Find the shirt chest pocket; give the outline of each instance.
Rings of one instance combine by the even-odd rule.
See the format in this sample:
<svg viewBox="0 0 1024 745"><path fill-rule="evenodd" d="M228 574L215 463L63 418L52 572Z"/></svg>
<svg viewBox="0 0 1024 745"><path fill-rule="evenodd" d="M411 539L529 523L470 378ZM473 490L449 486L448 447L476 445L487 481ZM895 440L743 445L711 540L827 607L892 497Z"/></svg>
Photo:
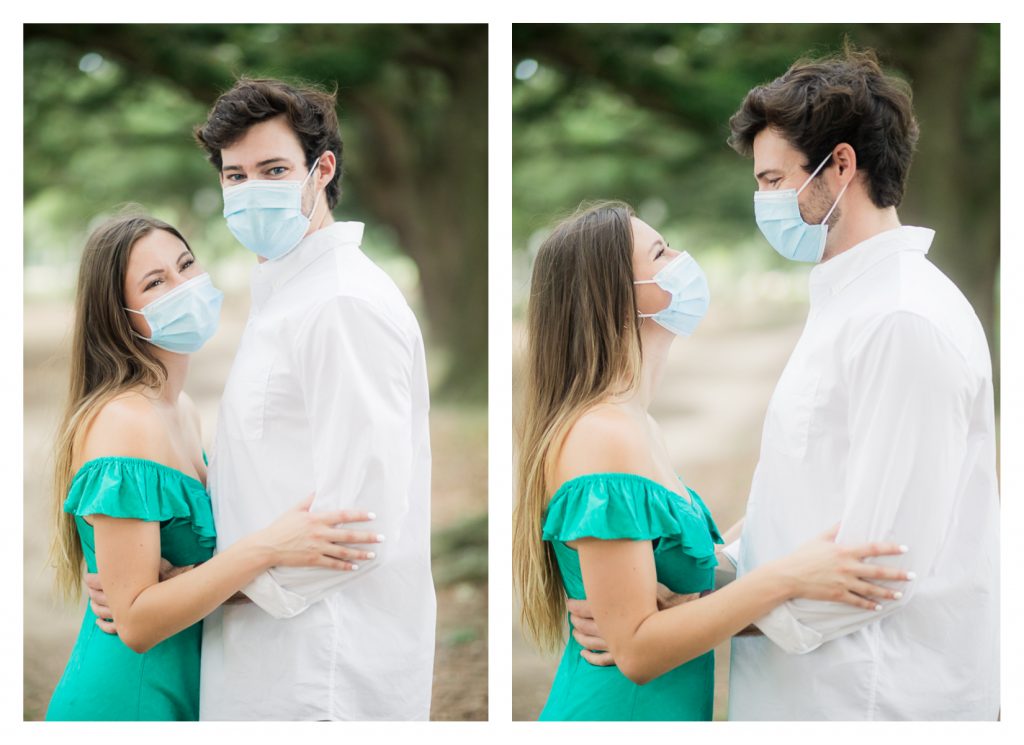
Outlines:
<svg viewBox="0 0 1024 745"><path fill-rule="evenodd" d="M820 372L809 370L803 365L789 366L783 373L769 404L764 435L766 446L795 458L801 458L806 454L819 391L821 377Z"/></svg>
<svg viewBox="0 0 1024 745"><path fill-rule="evenodd" d="M225 388L224 398L221 410L228 434L235 439L248 440L257 440L263 437L269 382L273 367L273 359L263 359L242 365L236 364L232 371Z"/></svg>

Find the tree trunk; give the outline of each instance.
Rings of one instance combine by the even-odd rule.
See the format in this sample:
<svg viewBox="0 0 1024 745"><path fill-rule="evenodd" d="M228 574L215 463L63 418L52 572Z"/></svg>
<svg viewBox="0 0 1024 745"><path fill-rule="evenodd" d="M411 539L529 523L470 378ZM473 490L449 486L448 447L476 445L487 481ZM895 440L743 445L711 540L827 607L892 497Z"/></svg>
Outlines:
<svg viewBox="0 0 1024 745"><path fill-rule="evenodd" d="M978 63L978 31L970 25L929 25L921 29L923 36L912 43L892 44L900 56L894 61L911 75L915 109L921 129L919 148L915 156L901 216L927 215L928 226L937 230L930 257L936 265L953 277L974 308L986 333L993 359L993 379L998 392L999 376L999 344L996 335L996 298L999 261L999 199L992 196L998 193L999 173L987 170L968 139L967 122L970 113L962 102L970 100L967 90Z"/></svg>

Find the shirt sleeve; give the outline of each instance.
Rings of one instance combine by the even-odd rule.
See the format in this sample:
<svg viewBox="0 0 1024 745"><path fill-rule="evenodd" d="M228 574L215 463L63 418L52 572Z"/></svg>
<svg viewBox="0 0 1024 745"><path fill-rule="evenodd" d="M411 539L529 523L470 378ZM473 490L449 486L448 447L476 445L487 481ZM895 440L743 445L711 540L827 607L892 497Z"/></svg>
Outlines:
<svg viewBox="0 0 1024 745"><path fill-rule="evenodd" d="M851 633L906 606L929 577L954 514L955 498L968 443L967 436L971 404L979 385L965 357L929 320L904 310L882 317L845 363L848 389L849 454L845 475L846 503L836 541L847 545L877 540L908 545L908 554L870 560L914 572L917 579L890 585L904 594L900 600L884 600L880 611L864 610L843 603L798 599L785 602L755 623L763 633L787 653L808 653L829 640Z"/></svg>
<svg viewBox="0 0 1024 745"><path fill-rule="evenodd" d="M400 520L407 511L412 455L412 416L411 385L414 350L410 339L398 326L363 299L338 296L311 316L297 334L295 364L312 433L315 493L312 511L340 509L373 511L377 518L369 524L352 524L353 529L367 529L385 535L384 542L367 546L377 557L358 563L358 570L345 571L316 567L277 567L262 573L242 591L266 612L277 618L294 617L328 594L342 589L346 584L364 581L389 560L391 548L399 539Z"/></svg>

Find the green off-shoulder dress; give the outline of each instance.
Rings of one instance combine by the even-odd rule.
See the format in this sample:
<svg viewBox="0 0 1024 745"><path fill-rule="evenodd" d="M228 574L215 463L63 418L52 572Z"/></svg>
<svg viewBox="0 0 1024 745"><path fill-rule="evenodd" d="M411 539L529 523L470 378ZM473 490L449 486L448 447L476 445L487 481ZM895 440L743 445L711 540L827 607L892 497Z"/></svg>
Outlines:
<svg viewBox="0 0 1024 745"><path fill-rule="evenodd" d="M116 636L105 633L95 624L96 618L88 604L80 631L64 673L50 701L46 720L198 720L202 625L201 621L161 642L142 655L133 651ZM75 474L63 510L74 515L88 571L97 572L93 528L82 517L95 514L160 522L161 555L175 566L185 566L209 560L214 552L216 535L210 499L202 482L168 466L144 459L125 457L105 457L89 461Z"/></svg>
<svg viewBox="0 0 1024 745"><path fill-rule="evenodd" d="M723 541L707 508L694 490L686 489L690 500L654 481L634 474L604 473L584 476L565 482L551 498L543 523L543 540L551 541L568 598L586 599L577 551L565 544L583 537L653 541L657 580L681 595L714 589L715 544ZM580 644L570 635L540 720L711 720L713 711L714 657L713 649L641 686L632 682L614 666L601 667L589 664L581 655Z"/></svg>

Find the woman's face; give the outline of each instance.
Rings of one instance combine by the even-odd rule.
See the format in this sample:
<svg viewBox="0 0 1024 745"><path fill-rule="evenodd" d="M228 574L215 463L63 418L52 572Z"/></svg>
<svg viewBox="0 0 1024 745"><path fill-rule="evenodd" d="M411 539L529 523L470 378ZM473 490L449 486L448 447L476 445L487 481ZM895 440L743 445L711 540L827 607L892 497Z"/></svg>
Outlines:
<svg viewBox="0 0 1024 745"><path fill-rule="evenodd" d="M670 248L660 234L640 219L632 216L631 220L633 237L633 274L635 280L649 280L676 257L680 252ZM655 313L668 307L672 295L655 284L634 285L639 313Z"/></svg>
<svg viewBox="0 0 1024 745"><path fill-rule="evenodd" d="M124 291L127 308L138 311L187 281L204 273L202 267L180 239L165 230L154 229L137 241L132 247L128 260ZM128 313L129 320L135 331L147 339L151 334L151 330L145 318L137 313Z"/></svg>

